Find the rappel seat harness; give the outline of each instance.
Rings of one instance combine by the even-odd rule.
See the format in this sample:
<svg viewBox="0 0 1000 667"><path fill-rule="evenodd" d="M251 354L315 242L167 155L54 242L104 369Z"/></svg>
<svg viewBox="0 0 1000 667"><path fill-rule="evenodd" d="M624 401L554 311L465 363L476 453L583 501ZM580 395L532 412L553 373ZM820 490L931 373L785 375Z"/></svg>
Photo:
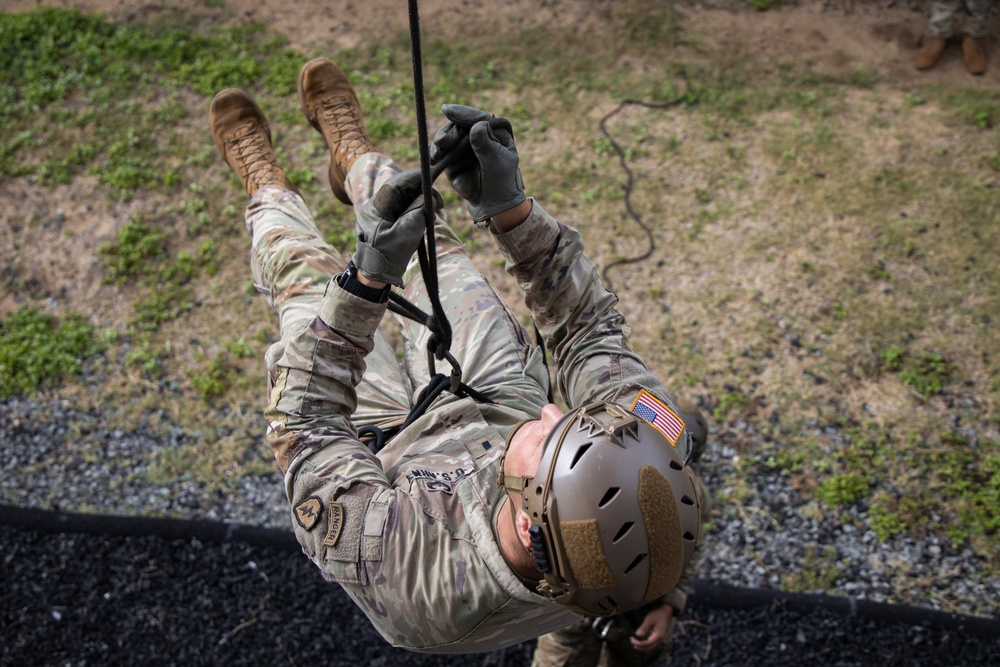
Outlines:
<svg viewBox="0 0 1000 667"><path fill-rule="evenodd" d="M440 301L434 228L435 222L434 199L432 195L432 183L450 166L460 159L471 147L468 133L431 169L421 62L420 33L417 0L409 0L409 23L423 203L426 232L417 250L422 275L432 310L429 315L397 293L390 291L388 309L394 313L421 323L428 327L432 334L427 347L429 382L421 392L406 419L397 429L402 430L424 414L429 406L446 389L460 397L469 397L484 403L493 403L486 396L462 382L462 368L450 351L452 332L450 323ZM366 426L358 430L359 437L366 435L375 436L368 448L377 453L385 444L387 435L378 426ZM491 129L503 129L513 134L512 126L505 118L492 118L488 122ZM436 372L436 360L447 360L452 371L447 375Z"/></svg>

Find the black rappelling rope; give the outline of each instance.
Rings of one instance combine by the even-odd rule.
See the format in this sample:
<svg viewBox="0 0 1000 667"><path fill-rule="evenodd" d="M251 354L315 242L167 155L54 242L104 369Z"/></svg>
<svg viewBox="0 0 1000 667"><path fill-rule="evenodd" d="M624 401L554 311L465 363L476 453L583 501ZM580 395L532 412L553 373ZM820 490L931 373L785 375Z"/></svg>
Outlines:
<svg viewBox="0 0 1000 667"><path fill-rule="evenodd" d="M408 0L412 68L413 72L415 109L417 126L423 201L426 228L425 241L418 246L418 254L423 278L430 300L433 317L429 325L433 334L428 348L433 357L428 356L432 363L434 357L442 359L450 348L452 337L451 326L440 302L437 269L434 224L435 220L434 201L432 194L432 181L430 169L429 146L423 84L419 16L417 0Z"/></svg>
<svg viewBox="0 0 1000 667"><path fill-rule="evenodd" d="M433 358L444 359L448 354L452 340L452 330L439 298L434 227L435 217L432 183L466 151L471 149L468 133L431 170L422 70L419 13L417 0L408 0L412 68L413 72L415 114L417 126L423 202L426 227L425 241L418 246L418 254L423 278L431 305L432 315L423 320L433 334L428 346L430 372L434 373ZM401 310L392 309L399 314L417 319L414 315L422 315L420 311L397 296L392 301L399 306ZM502 118L492 118L489 122L491 129L505 129L513 135L513 129L509 122ZM448 360L455 366L453 359Z"/></svg>
<svg viewBox="0 0 1000 667"><path fill-rule="evenodd" d="M645 234L648 246L646 251L637 256L613 260L605 265L602 271L602 278L608 290L613 291L613 284L608 275L609 270L618 266L640 262L649 258L655 251L655 240L652 230L635 210L631 201L634 179L633 173L627 163L625 151L611 135L607 128L607 122L627 106L640 106L651 109L666 109L683 103L689 99L689 91L683 95L668 101L656 103L630 99L624 100L602 118L599 123L600 130L610 142L618 157L621 168L625 171L627 178L626 183L622 186L624 193L624 203L627 213ZM685 75L685 82L689 84Z"/></svg>
<svg viewBox="0 0 1000 667"><path fill-rule="evenodd" d="M440 301L435 238L435 214L432 184L461 154L470 149L470 141L467 133L431 170L422 71L419 16L417 0L408 1L415 106L418 137L423 205L426 226L424 240L416 249L432 313L428 314L396 293L390 292L389 309L395 313L422 323L432 332L428 345L428 371L431 377L400 429L405 428L422 415L433 401L447 388L460 397L467 396L484 403L493 403L487 397L462 382L462 369L450 352L452 333L451 325ZM385 445L385 433L378 426L366 426L358 430L359 437L367 435L375 438L369 446L375 453ZM447 359L453 368L450 377L435 372L435 359ZM504 128L513 135L511 124L504 119L494 118L489 121L491 129Z"/></svg>

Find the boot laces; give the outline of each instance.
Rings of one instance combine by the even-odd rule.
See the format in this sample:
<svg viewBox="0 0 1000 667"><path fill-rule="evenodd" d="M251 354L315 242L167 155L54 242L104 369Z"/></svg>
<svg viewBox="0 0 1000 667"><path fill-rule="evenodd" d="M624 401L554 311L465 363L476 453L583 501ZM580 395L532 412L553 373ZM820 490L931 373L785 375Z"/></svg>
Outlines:
<svg viewBox="0 0 1000 667"><path fill-rule="evenodd" d="M245 174L248 189L251 184L268 183L276 180L276 166L270 153L270 147L265 134L258 124L250 123L238 129L231 140L235 148L235 157Z"/></svg>
<svg viewBox="0 0 1000 667"><path fill-rule="evenodd" d="M322 118L330 133L332 138L337 144L336 151L349 153L362 152L358 149L366 148L369 144L362 126L361 118L356 105L351 97L340 97L324 100L321 104Z"/></svg>

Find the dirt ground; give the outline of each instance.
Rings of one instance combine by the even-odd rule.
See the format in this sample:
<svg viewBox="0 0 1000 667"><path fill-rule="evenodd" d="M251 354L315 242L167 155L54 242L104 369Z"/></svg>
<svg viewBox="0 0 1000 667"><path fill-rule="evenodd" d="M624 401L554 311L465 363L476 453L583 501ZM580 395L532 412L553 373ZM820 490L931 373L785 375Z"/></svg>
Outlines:
<svg viewBox="0 0 1000 667"><path fill-rule="evenodd" d="M1000 67L991 67L983 77L972 77L965 73L958 49L949 50L940 64L931 72L917 72L911 62L927 20L930 2L894 0L870 2L851 0L802 0L760 12L737 0L716 0L705 3L656 0L655 4L674 4L682 10L684 28L700 38L704 50L720 49L727 44L745 45L755 57L797 57L819 64L828 60L865 62L887 78L916 85L962 76L968 86L992 87L1000 83ZM401 0L300 0L291 4L285 0L175 0L169 3L130 0L4 0L4 10L23 11L38 5L70 7L105 13L112 21L178 14L201 16L208 22L225 26L258 21L287 36L292 47L308 52L321 51L326 44L346 48L396 32L408 25L408 3ZM520 27L540 23L561 25L584 38L602 29L602 12L615 0L421 0L418 7L423 34L446 35L480 25L509 32L514 40ZM990 52L996 51L998 42L995 24L988 47Z"/></svg>
<svg viewBox="0 0 1000 667"><path fill-rule="evenodd" d="M966 74L957 45L948 50L935 70L920 73L912 67L931 4L925 0L877 0L871 3L848 0L801 0L764 11L753 11L744 0L713 0L708 3L656 0L656 4L672 4L680 9L685 47L693 59L727 49L749 54L756 62L779 62L797 59L808 61L815 71L850 67L874 69L880 78L918 86L959 78L964 86L994 90L1000 83L1000 65L991 67L983 77ZM113 325L124 324L127 304L115 297L96 298L101 287L95 253L117 228L152 204L143 194L128 202L95 203L96 178L82 175L71 184L42 190L20 179L9 179L0 185L0 197L45 226L65 232L39 245L12 223L0 231L0 243L28 251L11 258L8 275L24 275L35 292L71 302L97 303L94 315ZM281 0L178 0L167 3L138 0L4 0L2 9L18 13L43 4L104 13L111 21L197 18L207 25L228 26L259 22L288 37L291 46L313 57L398 35L409 26L408 3L401 0L302 0L292 3ZM421 0L418 7L424 40L478 30L504 31L516 40L519 28L542 23L561 26L585 39L607 39L605 15L615 0L509 0L499 3L482 0ZM13 312L21 303L24 290L8 283L0 293L0 317ZM1000 53L997 25L993 26L987 53ZM597 121L607 109L582 110Z"/></svg>

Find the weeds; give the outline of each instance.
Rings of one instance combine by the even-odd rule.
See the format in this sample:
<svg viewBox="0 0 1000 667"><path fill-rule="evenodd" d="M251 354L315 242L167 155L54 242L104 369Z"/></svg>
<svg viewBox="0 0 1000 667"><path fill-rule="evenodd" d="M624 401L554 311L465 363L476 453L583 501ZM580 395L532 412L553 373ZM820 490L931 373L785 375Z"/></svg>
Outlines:
<svg viewBox="0 0 1000 667"><path fill-rule="evenodd" d="M102 245L98 252L103 255L102 264L105 274L102 280L106 283L122 286L147 272L150 264L161 260L166 256L165 235L158 230L151 228L139 220L125 226L119 233L115 243Z"/></svg>
<svg viewBox="0 0 1000 667"><path fill-rule="evenodd" d="M94 337L93 329L80 315L71 313L58 320L53 316L30 307L21 307L5 320L0 320L0 399L15 395L33 396L41 390L57 386L61 382L81 372L86 359L100 352L104 348Z"/></svg>
<svg viewBox="0 0 1000 667"><path fill-rule="evenodd" d="M841 474L833 475L822 482L817 491L818 497L828 506L832 508L848 505L866 496L869 488L867 477L862 472L851 471Z"/></svg>
<svg viewBox="0 0 1000 667"><path fill-rule="evenodd" d="M912 354L904 348L893 346L884 351L881 355L884 366L886 370L898 372L900 382L915 389L920 394L928 396L942 392L945 382L951 374L952 367L939 353L923 352Z"/></svg>
<svg viewBox="0 0 1000 667"><path fill-rule="evenodd" d="M16 46L0 52L0 122L14 139L0 147L0 176L34 174L41 182L64 183L86 168L122 198L131 198L138 189L176 187L176 172L162 167L169 159L169 150L156 139L163 124L186 116L185 108L169 97L172 88L183 85L205 96L227 87L248 87L257 83L272 95L292 94L301 56L285 48L283 38L264 35L261 25L221 30L212 37L196 35L184 28L109 24L102 16L65 9L44 8L21 14L0 13L0 31L6 44ZM143 92L157 88L168 100L143 112L136 109ZM81 144L74 138L77 131L92 133L93 139ZM48 122L53 109L60 122ZM29 155L25 148L36 147Z"/></svg>

